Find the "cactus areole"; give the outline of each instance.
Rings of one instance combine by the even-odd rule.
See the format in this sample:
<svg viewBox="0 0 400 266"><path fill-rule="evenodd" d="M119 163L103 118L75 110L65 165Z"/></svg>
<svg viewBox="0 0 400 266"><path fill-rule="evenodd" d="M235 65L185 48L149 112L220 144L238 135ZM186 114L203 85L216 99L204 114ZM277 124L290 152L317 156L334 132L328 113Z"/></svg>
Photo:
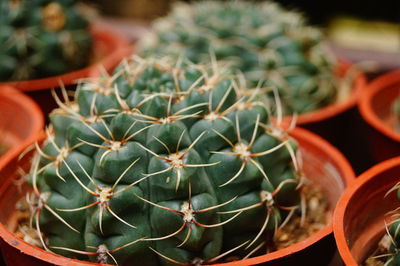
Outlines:
<svg viewBox="0 0 400 266"><path fill-rule="evenodd" d="M44 248L68 257L96 262L123 265L206 264L224 260L228 257L239 259L265 253L266 247L273 239L275 231L287 222L300 205L301 170L296 152L298 146L286 133L270 124L270 109L259 101L257 95L243 95L240 86L215 64L211 66L196 65L184 60L177 61L166 58L133 58L122 62L113 75L88 80L79 86L74 101L56 99L61 107L50 114L51 124L47 131L48 136L34 158L30 178L33 190L28 196L32 211L32 219Z"/></svg>
<svg viewBox="0 0 400 266"><path fill-rule="evenodd" d="M14 81L35 79L58 75L78 69L88 65L92 48L92 38L89 32L89 23L86 18L82 15L75 0L1 0L0 5L0 81Z"/></svg>

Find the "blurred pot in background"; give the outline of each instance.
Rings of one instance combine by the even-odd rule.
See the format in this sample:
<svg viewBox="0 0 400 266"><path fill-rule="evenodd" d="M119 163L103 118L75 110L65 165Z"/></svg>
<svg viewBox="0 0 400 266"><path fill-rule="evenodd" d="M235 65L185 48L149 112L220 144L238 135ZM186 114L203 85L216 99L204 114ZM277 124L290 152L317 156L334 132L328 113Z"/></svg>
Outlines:
<svg viewBox="0 0 400 266"><path fill-rule="evenodd" d="M172 0L154 0L150 1L146 0L116 0L112 1L106 0L96 0L99 9L104 15L108 15L133 18L137 20L151 20L157 17L162 16L168 13ZM93 1L89 1L92 3Z"/></svg>
<svg viewBox="0 0 400 266"><path fill-rule="evenodd" d="M371 82L366 89L360 98L359 103L359 111L363 119L368 125L368 127L364 133L368 139L368 148L374 160L378 162L400 155L400 141L399 118L400 117L398 108L400 96L400 69L386 74L382 75Z"/></svg>

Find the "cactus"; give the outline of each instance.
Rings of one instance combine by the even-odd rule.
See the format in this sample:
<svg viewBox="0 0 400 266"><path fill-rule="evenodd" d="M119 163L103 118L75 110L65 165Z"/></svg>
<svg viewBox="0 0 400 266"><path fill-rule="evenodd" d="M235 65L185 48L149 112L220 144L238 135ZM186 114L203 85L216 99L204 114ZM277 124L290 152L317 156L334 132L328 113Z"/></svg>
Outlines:
<svg viewBox="0 0 400 266"><path fill-rule="evenodd" d="M399 231L400 227L400 217L397 217L397 219L390 223L388 234L390 238L392 241L390 247L388 251L388 254L385 254L385 258L386 256L387 258L385 265L391 266L395 266L400 264L400 251L398 247L400 239Z"/></svg>
<svg viewBox="0 0 400 266"><path fill-rule="evenodd" d="M398 96L394 102L392 106L393 113L394 115L394 126L397 131L400 131L400 96Z"/></svg>
<svg viewBox="0 0 400 266"><path fill-rule="evenodd" d="M230 65L233 73L242 72L250 87L255 87L260 82L267 86L276 86L283 100L284 113L288 114L308 112L325 106L339 99L337 93L338 82L334 70L336 59L328 50L322 40L322 35L319 30L306 25L303 18L299 13L286 11L278 4L271 2L264 2L256 3L249 1L202 1L191 5L180 3L175 5L170 15L155 22L153 28L153 33L146 36L140 43L140 49L142 55L157 54L176 56L184 55L194 62L208 62L214 54L217 59Z"/></svg>
<svg viewBox="0 0 400 266"><path fill-rule="evenodd" d="M61 74L78 69L88 64L90 58L92 42L90 34L88 30L88 21L80 13L74 0L60 0L56 1L46 0L1 0L0 5L0 81L24 80L41 78Z"/></svg>
<svg viewBox="0 0 400 266"><path fill-rule="evenodd" d="M33 192L28 196L32 220L44 248L68 257L118 265L200 264L215 262L229 256L244 258L256 254L264 253L276 230L285 224L295 212L301 209L301 169L297 154L297 144L281 129L271 124L269 108L257 99L257 94L243 95L243 89L218 65L196 65L184 59L177 61L171 58L147 58L133 57L122 62L113 75L88 80L79 86L73 102L65 95L65 102L55 96L60 107L50 114L51 125L47 131L47 138L34 157L30 176Z"/></svg>
<svg viewBox="0 0 400 266"><path fill-rule="evenodd" d="M388 238L387 244L384 245L383 249L387 249L387 254L378 254L377 258L381 258L386 261L383 265L391 266L395 266L400 264L400 251L399 247L400 241L400 216L398 213L398 209L391 211L386 214L389 221L385 220L386 230L387 234L382 239ZM385 196L391 193L396 192L397 194L397 198L400 199L400 183L398 183L388 191ZM384 243L384 240L380 241Z"/></svg>

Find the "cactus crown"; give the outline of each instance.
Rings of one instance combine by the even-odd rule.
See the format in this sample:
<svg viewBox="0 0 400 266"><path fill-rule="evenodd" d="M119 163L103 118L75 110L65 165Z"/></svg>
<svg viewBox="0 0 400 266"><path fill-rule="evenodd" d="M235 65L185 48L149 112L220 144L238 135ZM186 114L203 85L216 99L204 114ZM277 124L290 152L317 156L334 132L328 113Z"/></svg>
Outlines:
<svg viewBox="0 0 400 266"><path fill-rule="evenodd" d="M88 80L80 85L73 102L65 95L66 103L56 98L61 107L50 114L51 125L46 140L35 157L31 172L32 193L29 198L32 209L32 218L44 247L62 255L86 260L123 265L192 264L212 263L227 256L247 257L262 251L273 237L275 231L286 222L299 207L300 197L300 166L296 156L297 144L283 131L273 126L269 120L269 109L257 99L257 95L244 96L240 87L216 65L209 67L180 60L133 57L119 66L113 75Z"/></svg>
<svg viewBox="0 0 400 266"><path fill-rule="evenodd" d="M6 0L0 2L0 23L1 27L0 36L0 81L23 80L41 78L54 75L62 74L82 67L88 64L91 51L91 38L88 28L88 21L80 14L75 0Z"/></svg>
<svg viewBox="0 0 400 266"><path fill-rule="evenodd" d="M210 53L214 53L217 59L229 63L233 72L241 71L248 82L249 86L255 87L260 81L265 85L277 86L283 99L285 114L308 112L325 106L335 101L337 97L336 89L338 84L333 69L337 61L323 43L321 34L317 29L306 25L303 18L299 13L286 11L277 4L272 2L267 2L256 3L248 1L202 1L191 5L179 3L175 5L170 15L157 21L153 27L153 32L143 39L140 45L141 52L145 55L157 53L175 56L183 54L194 62L209 62Z"/></svg>

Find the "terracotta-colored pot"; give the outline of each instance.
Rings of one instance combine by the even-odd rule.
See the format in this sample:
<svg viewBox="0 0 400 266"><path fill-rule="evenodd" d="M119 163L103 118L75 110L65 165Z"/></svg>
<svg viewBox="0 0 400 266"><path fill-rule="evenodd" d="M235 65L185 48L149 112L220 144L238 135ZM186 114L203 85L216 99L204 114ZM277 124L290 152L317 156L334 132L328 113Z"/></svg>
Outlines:
<svg viewBox="0 0 400 266"><path fill-rule="evenodd" d="M346 265L358 265L364 261L374 250L382 237L385 233L385 214L399 207L400 203L396 196L395 192L385 195L400 179L400 157L396 157L379 164L371 168L361 175L350 185L338 202L334 215L334 234L340 255Z"/></svg>
<svg viewBox="0 0 400 266"><path fill-rule="evenodd" d="M394 115L392 112L392 105L397 96L400 96L400 69L381 76L371 82L365 91L361 96L359 102L359 110L363 118L368 124L369 126L367 134L370 151L374 159L379 162L392 157L400 155L400 132L394 129Z"/></svg>
<svg viewBox="0 0 400 266"><path fill-rule="evenodd" d="M142 20L149 21L161 16L168 14L172 0L152 0L150 5L148 0L116 0L112 1L104 0L95 0L99 6L99 7L105 14L114 16L119 18L124 17L141 21Z"/></svg>
<svg viewBox="0 0 400 266"><path fill-rule="evenodd" d="M4 255L5 260L15 266L24 265L94 265L94 264L71 259L47 252L31 245L16 237L12 232L16 225L15 212L15 203L24 195L24 188L20 192L12 181L19 176L15 170L19 167L28 170L30 162L30 156L26 156L18 162L17 155L7 157L9 162L0 168L0 221L0 242ZM313 182L323 188L329 200L330 206L328 212L333 213L335 205L345 187L354 179L354 172L344 156L324 140L316 135L303 129L297 128L290 133L299 143L303 154L305 175ZM330 220L325 227L305 240L284 249L264 255L224 265L246 265L264 263L271 265L299 265L310 261L310 257L313 253L312 261L321 264L327 264L336 250L332 233L332 224Z"/></svg>
<svg viewBox="0 0 400 266"><path fill-rule="evenodd" d="M21 146L25 147L27 143L31 143L39 137L44 126L44 120L42 112L36 103L26 95L11 87L7 86L0 86L0 143L6 148L4 154L0 154L0 165L8 157L18 151Z"/></svg>
<svg viewBox="0 0 400 266"><path fill-rule="evenodd" d="M0 85L9 85L27 93L30 96L39 104L46 116L52 110L57 107L56 103L51 94L50 89L60 87L60 82L68 88L73 88L77 80L88 77L90 74L92 75L102 67L108 71L112 70L124 57L132 53L132 49L130 44L125 38L109 28L104 27L104 23L96 25L96 23L91 26L91 33L93 37L93 52L90 66L71 72L56 76L53 76L39 79L22 81L0 82Z"/></svg>

